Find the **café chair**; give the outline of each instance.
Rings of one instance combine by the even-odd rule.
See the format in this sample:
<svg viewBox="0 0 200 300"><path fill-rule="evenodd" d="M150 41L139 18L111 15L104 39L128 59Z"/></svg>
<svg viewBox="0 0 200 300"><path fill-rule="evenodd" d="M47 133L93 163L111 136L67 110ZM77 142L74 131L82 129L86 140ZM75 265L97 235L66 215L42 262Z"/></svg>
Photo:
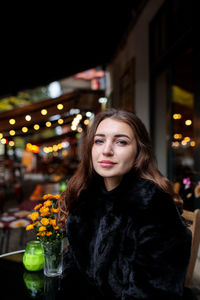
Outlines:
<svg viewBox="0 0 200 300"><path fill-rule="evenodd" d="M188 287L189 287L191 282L195 266L198 254L198 252L200 241L200 209L196 209L193 213L193 211L183 210L182 217L185 219L186 223L191 231L192 231L192 240L191 253L188 268L185 281L185 286Z"/></svg>

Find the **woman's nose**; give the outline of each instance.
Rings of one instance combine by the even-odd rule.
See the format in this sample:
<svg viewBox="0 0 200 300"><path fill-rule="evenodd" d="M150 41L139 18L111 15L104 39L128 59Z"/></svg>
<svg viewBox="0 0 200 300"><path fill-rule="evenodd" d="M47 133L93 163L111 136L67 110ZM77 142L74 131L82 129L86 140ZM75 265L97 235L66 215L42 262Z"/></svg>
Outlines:
<svg viewBox="0 0 200 300"><path fill-rule="evenodd" d="M105 143L103 150L103 154L106 155L113 155L113 150L112 143L108 142L109 143Z"/></svg>

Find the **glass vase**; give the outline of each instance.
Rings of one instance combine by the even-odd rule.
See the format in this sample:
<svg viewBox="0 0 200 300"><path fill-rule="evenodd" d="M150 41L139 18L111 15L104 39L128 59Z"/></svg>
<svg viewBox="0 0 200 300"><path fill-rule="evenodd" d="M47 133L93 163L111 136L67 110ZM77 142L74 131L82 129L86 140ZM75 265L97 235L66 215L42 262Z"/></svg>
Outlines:
<svg viewBox="0 0 200 300"><path fill-rule="evenodd" d="M63 264L63 243L62 239L54 239L56 240L43 242L42 243L44 254L44 275L48 277L52 277L59 276L62 274Z"/></svg>

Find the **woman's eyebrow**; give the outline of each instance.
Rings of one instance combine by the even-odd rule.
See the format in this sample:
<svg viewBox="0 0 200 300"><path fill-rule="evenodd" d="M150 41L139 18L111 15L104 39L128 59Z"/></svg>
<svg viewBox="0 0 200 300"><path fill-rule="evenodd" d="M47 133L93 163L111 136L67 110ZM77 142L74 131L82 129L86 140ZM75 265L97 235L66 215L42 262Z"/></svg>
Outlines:
<svg viewBox="0 0 200 300"><path fill-rule="evenodd" d="M113 136L116 137L123 137L127 138L131 140L131 139L128 135L122 134L117 134ZM96 135L95 133L95 138L96 136L105 137L105 134L97 133Z"/></svg>

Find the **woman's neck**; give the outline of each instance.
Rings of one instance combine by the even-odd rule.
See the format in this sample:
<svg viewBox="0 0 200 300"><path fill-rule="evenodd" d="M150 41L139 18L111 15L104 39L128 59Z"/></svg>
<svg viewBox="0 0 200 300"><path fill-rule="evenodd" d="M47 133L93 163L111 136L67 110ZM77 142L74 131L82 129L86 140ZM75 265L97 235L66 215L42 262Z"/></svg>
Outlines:
<svg viewBox="0 0 200 300"><path fill-rule="evenodd" d="M122 179L122 176L118 176L120 177L114 177L110 178L108 177L104 178L104 182L106 190L109 191L110 191L116 188L120 183Z"/></svg>

